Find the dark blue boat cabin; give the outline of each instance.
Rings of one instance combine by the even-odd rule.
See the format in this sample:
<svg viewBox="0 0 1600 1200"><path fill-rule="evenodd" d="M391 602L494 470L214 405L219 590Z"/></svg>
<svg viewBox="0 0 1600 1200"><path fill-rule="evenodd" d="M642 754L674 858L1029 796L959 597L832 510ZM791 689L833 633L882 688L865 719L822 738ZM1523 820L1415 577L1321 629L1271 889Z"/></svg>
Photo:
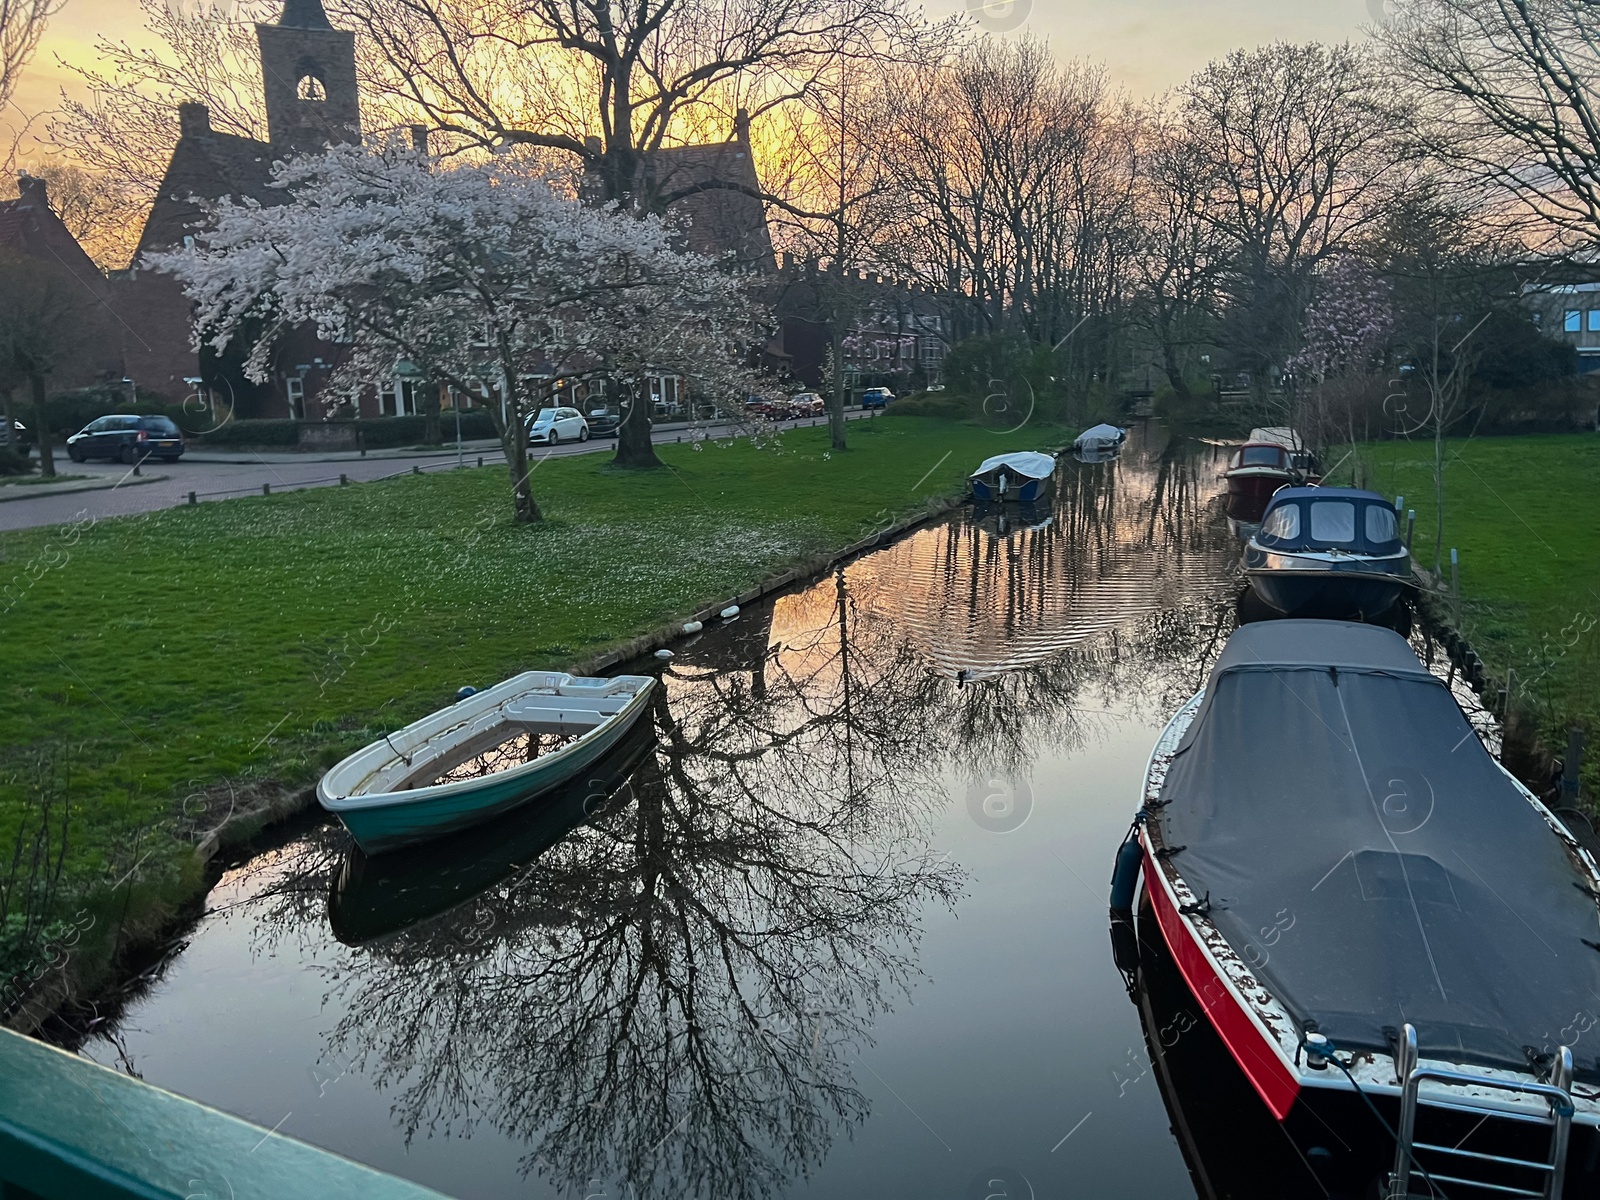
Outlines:
<svg viewBox="0 0 1600 1200"><path fill-rule="evenodd" d="M1402 552L1401 535L1393 503L1375 493L1353 489L1298 487L1281 489L1273 496L1255 539L1261 548L1281 554L1340 551L1354 555L1385 557Z"/></svg>

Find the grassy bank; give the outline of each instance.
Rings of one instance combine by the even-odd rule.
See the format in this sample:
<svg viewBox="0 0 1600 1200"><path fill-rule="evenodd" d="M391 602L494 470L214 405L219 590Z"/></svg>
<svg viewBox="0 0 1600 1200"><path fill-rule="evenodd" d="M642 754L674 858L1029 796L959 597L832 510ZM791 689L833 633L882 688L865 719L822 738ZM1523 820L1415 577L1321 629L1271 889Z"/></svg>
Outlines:
<svg viewBox="0 0 1600 1200"><path fill-rule="evenodd" d="M1459 549L1463 631L1498 679L1515 670L1519 708L1537 722L1546 743L1559 753L1573 722L1589 728L1591 745L1583 778L1590 798L1600 791L1600 606L1600 436L1577 434L1461 440L1447 443L1442 561L1448 583L1450 547ZM1435 561L1435 517L1432 443L1387 442L1361 447L1373 490L1405 497L1406 506L1417 510L1416 557L1427 568Z"/></svg>
<svg viewBox="0 0 1600 1200"><path fill-rule="evenodd" d="M795 430L763 449L744 442L662 448L669 470L631 474L610 468L608 453L549 460L535 468L533 487L549 519L534 528L512 525L504 469L489 468L182 508L136 517L0 536L0 853L19 847L19 867L0 862L0 909L11 912L0 938L0 969L55 941L69 941L89 977L132 931L148 930L201 883L190 845L197 833L267 793L303 787L349 750L447 703L460 684L487 685L525 668L562 666L624 641L673 617L747 589L775 571L843 546L957 488L979 458L1004 450L1047 445L1060 434L1035 428L1004 436L948 422L898 417L850 425L851 451L829 454L825 428ZM77 914L72 930L46 922Z"/></svg>

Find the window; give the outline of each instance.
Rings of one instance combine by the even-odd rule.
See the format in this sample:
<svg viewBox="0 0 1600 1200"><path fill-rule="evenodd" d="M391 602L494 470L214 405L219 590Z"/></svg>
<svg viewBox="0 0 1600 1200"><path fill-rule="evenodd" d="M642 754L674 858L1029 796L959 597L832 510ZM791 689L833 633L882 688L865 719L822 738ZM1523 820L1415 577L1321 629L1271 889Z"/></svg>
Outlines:
<svg viewBox="0 0 1600 1200"><path fill-rule="evenodd" d="M1587 328L1589 332L1600 332L1600 310L1589 310L1587 316Z"/></svg>
<svg viewBox="0 0 1600 1200"><path fill-rule="evenodd" d="M325 84L319 77L311 73L307 73L298 80L296 91L298 99L302 101L321 102L327 100L327 93Z"/></svg>
<svg viewBox="0 0 1600 1200"><path fill-rule="evenodd" d="M285 380L285 389L292 419L301 420L305 419L304 402L304 383L302 378L292 377Z"/></svg>
<svg viewBox="0 0 1600 1200"><path fill-rule="evenodd" d="M1263 540L1290 542L1296 541L1300 535L1301 518L1299 504L1289 503L1275 508L1268 514L1261 527L1260 535Z"/></svg>
<svg viewBox="0 0 1600 1200"><path fill-rule="evenodd" d="M1282 448L1274 446L1249 446L1242 451L1241 466L1261 466L1282 467L1286 465L1286 453Z"/></svg>
<svg viewBox="0 0 1600 1200"><path fill-rule="evenodd" d="M1311 540L1320 543L1353 543L1356 535L1356 522L1355 503L1348 501L1318 501L1311 504L1310 523Z"/></svg>
<svg viewBox="0 0 1600 1200"><path fill-rule="evenodd" d="M1564 331L1571 333L1581 332L1581 323L1582 315L1579 310L1566 310L1564 317Z"/></svg>
<svg viewBox="0 0 1600 1200"><path fill-rule="evenodd" d="M1399 539L1399 531L1397 515L1394 510L1384 505L1368 504L1365 510L1365 536L1368 543L1374 546L1395 542Z"/></svg>
<svg viewBox="0 0 1600 1200"><path fill-rule="evenodd" d="M416 399L416 384L411 380L392 380L383 384L380 390L380 410L385 415L415 415L418 411Z"/></svg>

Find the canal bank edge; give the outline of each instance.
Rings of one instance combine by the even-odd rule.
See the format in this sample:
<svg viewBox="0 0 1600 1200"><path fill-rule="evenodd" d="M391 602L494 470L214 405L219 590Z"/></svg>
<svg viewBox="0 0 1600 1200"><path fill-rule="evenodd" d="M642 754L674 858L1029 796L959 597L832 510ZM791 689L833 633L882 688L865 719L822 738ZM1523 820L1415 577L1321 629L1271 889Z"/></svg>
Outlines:
<svg viewBox="0 0 1600 1200"><path fill-rule="evenodd" d="M595 674L669 646L684 637L683 626L690 622L710 623L731 605L744 606L803 581L819 577L850 560L962 506L968 498L962 493L925 501L924 508L834 552L810 557L794 567L774 575L730 599L711 603L606 650L556 668L578 675ZM195 857L203 868L224 851L243 845L266 829L312 808L316 803L315 783L300 789L256 789L256 802L241 810L230 812L221 822L200 834L194 845ZM21 1034L34 1034L71 999L94 999L75 995L68 958L41 980L32 997L0 1025ZM129 960L157 945L170 930L193 918L182 910L146 939L132 939L120 949L122 957ZM114 970L103 985L106 991L114 991L125 983L129 975Z"/></svg>

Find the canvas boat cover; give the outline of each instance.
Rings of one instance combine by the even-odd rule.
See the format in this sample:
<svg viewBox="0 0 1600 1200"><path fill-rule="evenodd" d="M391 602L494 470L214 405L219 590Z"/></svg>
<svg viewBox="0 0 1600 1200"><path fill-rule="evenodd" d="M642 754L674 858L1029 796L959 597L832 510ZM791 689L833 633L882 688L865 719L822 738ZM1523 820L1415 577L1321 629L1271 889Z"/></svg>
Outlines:
<svg viewBox="0 0 1600 1200"><path fill-rule="evenodd" d="M1381 628L1341 622L1279 621L1249 625L1234 633L1211 676L1204 699L1169 766L1153 821L1167 846L1183 846L1170 861L1198 897L1210 892L1212 922L1303 1029L1311 1022L1339 1047L1389 1051L1389 1030L1415 1025L1423 1056L1516 1070L1541 1069L1558 1045L1573 1045L1579 1079L1600 1080L1600 1040L1581 1036L1600 1019L1600 950L1600 916L1587 867L1491 758L1443 683L1428 673L1400 636Z"/></svg>
<svg viewBox="0 0 1600 1200"><path fill-rule="evenodd" d="M993 457L984 461L973 474L973 479L1003 468L1031 479L1047 479L1054 473L1056 462L1053 456L1038 452L1014 452Z"/></svg>
<svg viewBox="0 0 1600 1200"><path fill-rule="evenodd" d="M1076 447L1091 449L1120 443L1125 434L1124 429L1108 424L1099 424L1081 433L1074 443Z"/></svg>

